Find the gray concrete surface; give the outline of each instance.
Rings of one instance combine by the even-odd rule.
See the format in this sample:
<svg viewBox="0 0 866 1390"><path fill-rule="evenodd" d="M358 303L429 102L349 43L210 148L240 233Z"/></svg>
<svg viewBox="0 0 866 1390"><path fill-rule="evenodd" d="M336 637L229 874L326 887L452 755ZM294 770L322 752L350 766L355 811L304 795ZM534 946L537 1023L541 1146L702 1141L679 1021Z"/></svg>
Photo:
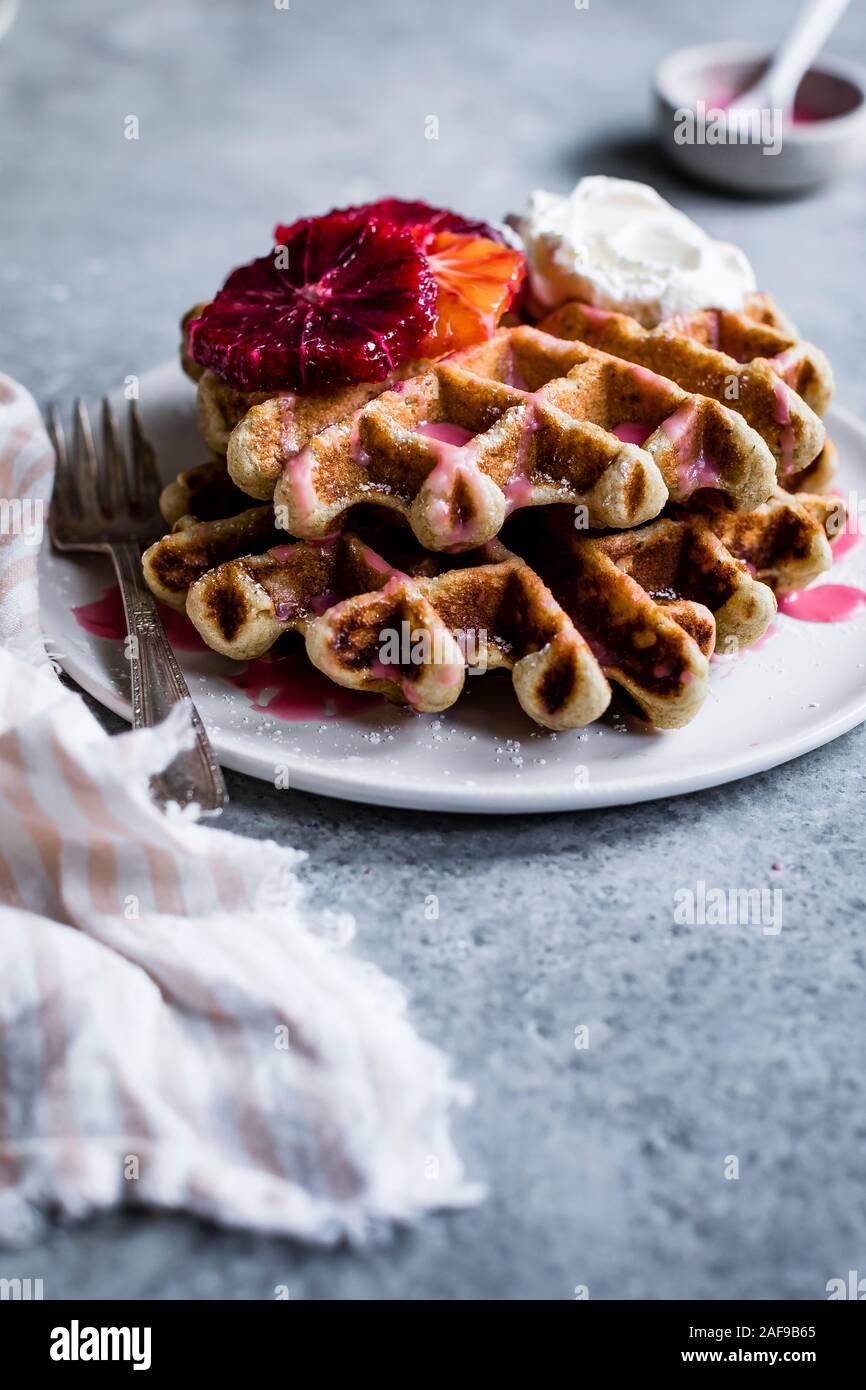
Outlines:
<svg viewBox="0 0 866 1390"><path fill-rule="evenodd" d="M46 1297L269 1298L278 1283L302 1299L569 1299L579 1283L595 1298L822 1298L827 1279L866 1268L864 1015L866 878L862 861L866 728L775 772L700 795L623 810L498 821L372 810L272 789L232 774L227 826L306 848L308 881L324 901L356 912L361 949L407 985L418 1029L451 1053L478 1096L457 1127L469 1171L490 1183L490 1199L476 1211L438 1216L371 1254L305 1251L291 1244L216 1231L183 1218L122 1217L52 1232L37 1249L0 1258L0 1274L44 1277ZM862 178L799 201L743 203L686 185L659 164L648 140L648 79L654 61L672 45L719 35L775 37L793 3L595 0L582 12L566 0L438 0L434 6L385 0L292 0L288 12L239 0L24 2L20 19L0 47L0 364L44 397L100 392L174 352L179 312L214 289L226 269L265 248L273 221L381 192L428 197L485 216L519 205L530 186L566 189L580 172L617 172L651 180L716 233L744 243L764 285L832 356L843 402L866 416ZM784 887L785 930L775 939L752 927L675 927L673 891L702 878L715 885ZM853 56L866 50L866 15L853 6L832 47ZM441 895L441 920L425 922L422 901L431 890ZM575 1051L574 1028L590 1025L590 1049ZM440 140L424 140L425 117L439 117ZM724 1180L726 1155L739 1157L739 1181ZM126 116L139 116L140 140L124 139Z"/></svg>

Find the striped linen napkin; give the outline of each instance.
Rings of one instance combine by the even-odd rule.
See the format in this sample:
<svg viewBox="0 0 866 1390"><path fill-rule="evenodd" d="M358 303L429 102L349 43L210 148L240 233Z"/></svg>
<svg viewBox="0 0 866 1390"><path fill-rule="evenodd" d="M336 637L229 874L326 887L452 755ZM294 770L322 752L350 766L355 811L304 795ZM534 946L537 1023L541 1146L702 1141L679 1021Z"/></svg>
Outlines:
<svg viewBox="0 0 866 1390"><path fill-rule="evenodd" d="M345 948L353 923L308 905L297 871L304 854L271 842L252 841L199 822L188 812L161 813L147 799L147 782L191 736L182 707L158 730L107 736L78 696L62 685L45 653L38 615L36 542L51 484L52 454L33 400L20 386L0 374L0 810L0 1242L31 1243L46 1212L69 1218L121 1205L184 1209L224 1224L330 1243L344 1236L360 1242L388 1222L413 1220L434 1207L467 1205L483 1195L465 1176L448 1133L453 1106L468 1100L443 1055L414 1034L399 986Z"/></svg>

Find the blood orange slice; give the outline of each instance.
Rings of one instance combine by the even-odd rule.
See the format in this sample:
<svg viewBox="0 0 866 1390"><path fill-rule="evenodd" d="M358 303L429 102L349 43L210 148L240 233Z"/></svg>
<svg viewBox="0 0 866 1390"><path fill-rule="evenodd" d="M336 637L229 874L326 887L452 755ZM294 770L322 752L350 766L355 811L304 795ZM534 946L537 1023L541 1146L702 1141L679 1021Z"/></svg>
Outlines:
<svg viewBox="0 0 866 1390"><path fill-rule="evenodd" d="M437 284L425 257L410 232L387 220L347 218L338 213L294 223L274 252L234 271L212 303L188 327L189 356L238 389L260 391L277 390L324 391L355 382L383 380L412 355L436 321Z"/></svg>
<svg viewBox="0 0 866 1390"><path fill-rule="evenodd" d="M434 237L424 252L438 287L436 323L417 349L420 356L434 357L484 341L491 336L512 301L524 278L525 264L523 254L488 238L443 231Z"/></svg>

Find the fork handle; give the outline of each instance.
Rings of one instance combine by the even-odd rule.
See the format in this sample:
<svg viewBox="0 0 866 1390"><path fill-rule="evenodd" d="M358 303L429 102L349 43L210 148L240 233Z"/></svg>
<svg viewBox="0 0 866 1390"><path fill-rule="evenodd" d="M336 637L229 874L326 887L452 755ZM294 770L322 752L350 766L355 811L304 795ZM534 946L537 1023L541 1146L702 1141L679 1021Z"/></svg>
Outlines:
<svg viewBox="0 0 866 1390"><path fill-rule="evenodd" d="M173 651L167 639L155 601L142 576L140 548L135 544L123 542L105 546L114 564L123 600L129 636L135 640L130 656L133 728L149 728L161 722L179 702L188 701L195 738L194 746L181 752L165 770L152 779L154 798L161 806L173 801L183 806L195 802L205 811L218 812L225 804L227 797L222 773Z"/></svg>

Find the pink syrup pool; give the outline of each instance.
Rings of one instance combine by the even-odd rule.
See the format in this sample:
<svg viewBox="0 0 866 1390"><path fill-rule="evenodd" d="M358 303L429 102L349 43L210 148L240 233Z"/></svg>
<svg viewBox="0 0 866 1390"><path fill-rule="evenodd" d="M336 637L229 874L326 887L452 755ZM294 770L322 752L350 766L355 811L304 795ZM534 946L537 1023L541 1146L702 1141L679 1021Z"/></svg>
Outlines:
<svg viewBox="0 0 866 1390"><path fill-rule="evenodd" d="M228 677L228 681L249 696L254 710L285 720L319 720L357 715L382 702L383 698L345 689L335 684L309 664L302 649L272 659L262 658L246 664L237 676ZM98 600L71 609L79 626L92 635L107 640L121 641L128 635L121 594L118 585L106 589ZM170 644L178 651L211 652L188 618L159 603L160 612Z"/></svg>
<svg viewBox="0 0 866 1390"><path fill-rule="evenodd" d="M834 565L854 548L859 544L862 539L862 534L858 531L845 530L833 543L832 548L833 559Z"/></svg>
<svg viewBox="0 0 866 1390"><path fill-rule="evenodd" d="M852 586L836 584L824 584L815 588L802 590L780 596L778 603L780 613L803 621L819 623L833 623L843 621L866 610L866 592Z"/></svg>
<svg viewBox="0 0 866 1390"><path fill-rule="evenodd" d="M229 682L245 693L251 701L254 710L288 721L348 717L360 714L383 702L383 697L346 689L335 684L310 664L303 649L273 658L262 658L249 662L238 675L229 678Z"/></svg>
<svg viewBox="0 0 866 1390"><path fill-rule="evenodd" d="M109 640L123 640L127 634L127 627L121 592L116 584L104 590L100 598L90 603L75 607L71 610L79 626L92 635ZM158 607L166 634L172 647L181 651L205 651L210 650L187 617L159 602Z"/></svg>

